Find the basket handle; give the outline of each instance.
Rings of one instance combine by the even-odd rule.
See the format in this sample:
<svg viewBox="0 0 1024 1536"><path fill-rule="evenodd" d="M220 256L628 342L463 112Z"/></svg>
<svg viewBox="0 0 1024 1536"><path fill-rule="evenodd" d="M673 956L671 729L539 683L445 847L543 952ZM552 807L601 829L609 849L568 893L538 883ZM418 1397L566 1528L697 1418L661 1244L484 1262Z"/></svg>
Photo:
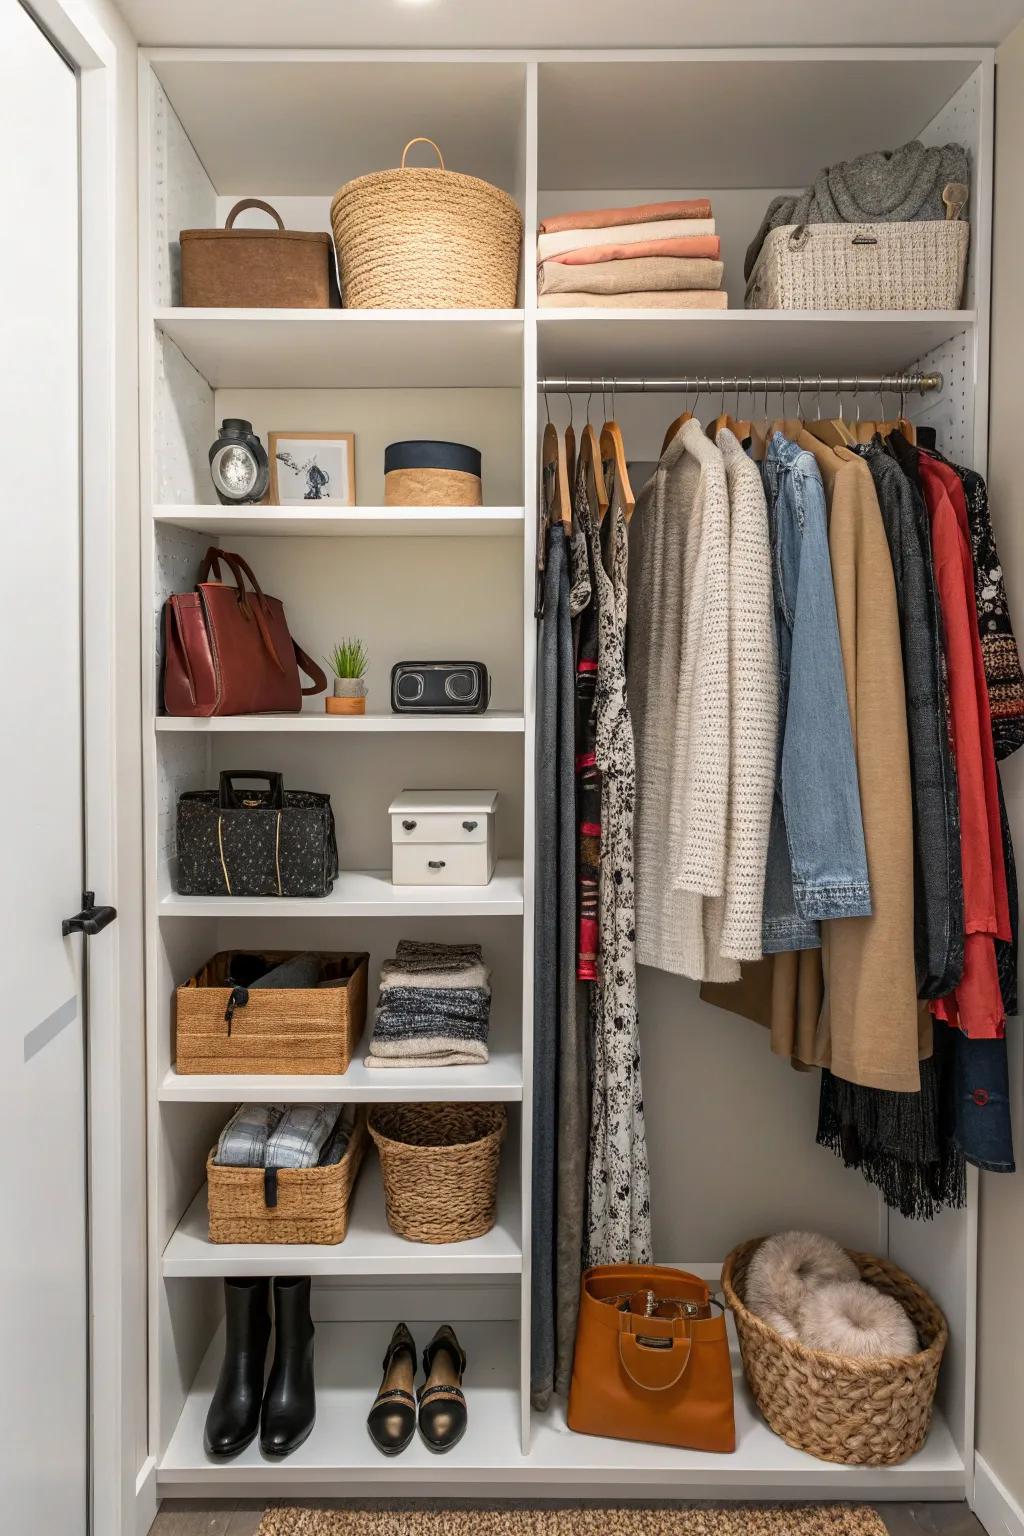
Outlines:
<svg viewBox="0 0 1024 1536"><path fill-rule="evenodd" d="M258 198L244 198L236 203L230 211L226 219L225 228L229 229L233 228L236 216L243 211L252 208L257 208L271 215L276 222L279 229L283 231L285 227L283 220L277 210L268 203Z"/></svg>
<svg viewBox="0 0 1024 1536"><path fill-rule="evenodd" d="M400 169L406 169L406 159L409 149L414 145L418 143L426 143L432 146L436 152L440 163L440 168L443 172L446 169L442 153L436 142L429 138L421 136L408 141L402 153Z"/></svg>

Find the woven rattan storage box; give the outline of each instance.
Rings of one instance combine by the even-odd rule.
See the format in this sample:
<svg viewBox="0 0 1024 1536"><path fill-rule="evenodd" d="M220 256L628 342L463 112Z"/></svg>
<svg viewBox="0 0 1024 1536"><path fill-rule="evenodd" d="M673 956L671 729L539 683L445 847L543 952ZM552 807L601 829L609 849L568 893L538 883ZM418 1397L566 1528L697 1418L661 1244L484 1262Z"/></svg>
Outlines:
<svg viewBox="0 0 1024 1536"><path fill-rule="evenodd" d="M322 1167L274 1170L215 1165L213 1148L207 1160L209 1240L214 1243L337 1244L347 1235L352 1194L367 1146L366 1112L359 1110L345 1154L338 1163Z"/></svg>
<svg viewBox="0 0 1024 1536"><path fill-rule="evenodd" d="M963 290L969 243L969 223L959 220L880 223L843 223L782 226L768 233L748 281L745 300L747 308L818 310L941 310L958 308Z"/></svg>
<svg viewBox="0 0 1024 1536"><path fill-rule="evenodd" d="M217 952L176 994L177 1073L320 1074L345 1074L365 1024L368 953L320 952L326 984L313 988L234 988L226 983L237 951ZM261 951L262 958L273 965L289 958L293 952Z"/></svg>

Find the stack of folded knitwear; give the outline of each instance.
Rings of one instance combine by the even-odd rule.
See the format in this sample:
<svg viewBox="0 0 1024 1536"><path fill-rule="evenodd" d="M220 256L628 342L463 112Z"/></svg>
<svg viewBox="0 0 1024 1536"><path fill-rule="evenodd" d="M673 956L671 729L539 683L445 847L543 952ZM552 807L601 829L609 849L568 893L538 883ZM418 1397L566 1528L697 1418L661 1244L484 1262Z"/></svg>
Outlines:
<svg viewBox="0 0 1024 1536"><path fill-rule="evenodd" d="M365 1066L372 1068L440 1067L485 1064L488 1060L488 1039L491 992L489 970L483 963L480 945L453 945L400 941L394 958L383 963L375 1019Z"/></svg>
<svg viewBox="0 0 1024 1536"><path fill-rule="evenodd" d="M701 198L559 214L542 220L538 237L538 306L545 307L728 308L728 297L722 288L723 266L709 200Z"/></svg>

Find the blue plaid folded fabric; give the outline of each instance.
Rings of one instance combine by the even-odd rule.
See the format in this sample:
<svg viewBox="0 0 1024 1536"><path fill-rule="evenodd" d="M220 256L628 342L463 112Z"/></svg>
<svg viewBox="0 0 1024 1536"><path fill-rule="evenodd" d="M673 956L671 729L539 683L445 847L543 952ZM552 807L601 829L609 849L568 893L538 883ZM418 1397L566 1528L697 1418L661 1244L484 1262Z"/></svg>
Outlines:
<svg viewBox="0 0 1024 1536"><path fill-rule="evenodd" d="M265 1165L268 1140L284 1114L286 1106L282 1104L244 1104L237 1109L222 1130L214 1159L217 1165L249 1167L261 1167Z"/></svg>
<svg viewBox="0 0 1024 1536"><path fill-rule="evenodd" d="M323 1103L288 1106L267 1141L265 1164L269 1167L282 1168L309 1168L317 1165L339 1117L339 1105Z"/></svg>

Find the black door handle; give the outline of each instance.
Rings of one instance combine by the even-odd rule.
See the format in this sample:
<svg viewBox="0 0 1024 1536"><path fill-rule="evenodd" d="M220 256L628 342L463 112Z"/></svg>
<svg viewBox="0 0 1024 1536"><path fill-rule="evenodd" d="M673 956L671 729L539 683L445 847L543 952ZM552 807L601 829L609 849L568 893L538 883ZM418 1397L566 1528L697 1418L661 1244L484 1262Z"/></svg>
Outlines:
<svg viewBox="0 0 1024 1536"><path fill-rule="evenodd" d="M110 906L96 906L94 892L85 891L82 898L82 910L75 915L62 921L62 935L67 936L76 932L81 932L87 936L95 935L115 920L117 914L116 909Z"/></svg>

